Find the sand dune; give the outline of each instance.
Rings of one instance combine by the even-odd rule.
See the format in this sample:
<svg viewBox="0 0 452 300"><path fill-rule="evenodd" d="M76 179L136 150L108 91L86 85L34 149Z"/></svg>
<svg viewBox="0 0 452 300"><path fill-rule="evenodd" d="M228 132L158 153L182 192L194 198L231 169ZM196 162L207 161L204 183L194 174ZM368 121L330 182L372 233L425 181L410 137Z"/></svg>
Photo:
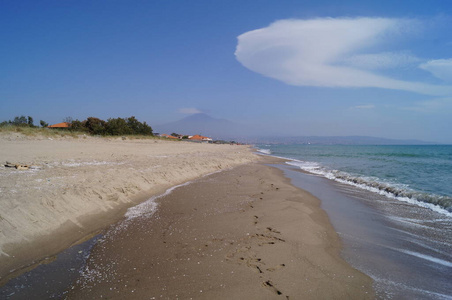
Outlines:
<svg viewBox="0 0 452 300"><path fill-rule="evenodd" d="M29 138L16 134L3 134L0 138L0 238L0 276L4 277L10 269L28 264L32 261L57 252L89 234L104 227L121 218L127 208L170 187L212 172L256 160L256 156L245 146L201 144L155 140L141 140L114 138L109 139L88 137L52 139L41 137ZM5 161L25 164L34 166L29 170L19 170L3 167Z"/></svg>

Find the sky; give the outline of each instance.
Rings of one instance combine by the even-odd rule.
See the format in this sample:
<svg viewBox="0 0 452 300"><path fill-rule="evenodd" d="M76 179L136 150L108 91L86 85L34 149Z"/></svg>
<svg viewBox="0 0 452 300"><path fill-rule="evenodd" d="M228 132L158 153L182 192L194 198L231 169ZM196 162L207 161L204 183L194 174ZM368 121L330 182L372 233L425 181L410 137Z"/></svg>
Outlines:
<svg viewBox="0 0 452 300"><path fill-rule="evenodd" d="M203 112L213 117L226 119L261 130L263 135L320 136L339 136L360 135L401 139L417 139L442 143L452 143L452 16L452 2L435 0L365 1L292 1L288 0L148 1L54 1L0 0L0 122L22 115L32 116L37 125L41 119L49 123L57 123L68 117L82 120L92 116L103 119L134 116L152 126L176 121L194 113Z"/></svg>

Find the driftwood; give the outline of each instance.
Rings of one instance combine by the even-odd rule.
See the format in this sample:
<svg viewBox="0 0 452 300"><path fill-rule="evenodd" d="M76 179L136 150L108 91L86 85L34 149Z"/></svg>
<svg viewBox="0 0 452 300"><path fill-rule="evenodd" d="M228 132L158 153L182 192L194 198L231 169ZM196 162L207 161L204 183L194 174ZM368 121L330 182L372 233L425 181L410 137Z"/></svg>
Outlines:
<svg viewBox="0 0 452 300"><path fill-rule="evenodd" d="M19 164L11 163L7 161L5 165L5 167L15 168L19 170L27 170L32 166L21 164Z"/></svg>

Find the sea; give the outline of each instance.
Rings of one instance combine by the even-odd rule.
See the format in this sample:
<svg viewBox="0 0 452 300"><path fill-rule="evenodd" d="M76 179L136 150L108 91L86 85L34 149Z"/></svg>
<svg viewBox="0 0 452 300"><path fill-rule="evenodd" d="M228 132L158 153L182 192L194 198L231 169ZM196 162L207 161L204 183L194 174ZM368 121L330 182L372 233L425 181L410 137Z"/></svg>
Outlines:
<svg viewBox="0 0 452 300"><path fill-rule="evenodd" d="M273 165L283 170L294 185L306 190L318 198L343 242L342 256L354 267L372 278L377 297L381 299L452 299L452 145L387 145L255 145L259 153L287 159L284 165Z"/></svg>

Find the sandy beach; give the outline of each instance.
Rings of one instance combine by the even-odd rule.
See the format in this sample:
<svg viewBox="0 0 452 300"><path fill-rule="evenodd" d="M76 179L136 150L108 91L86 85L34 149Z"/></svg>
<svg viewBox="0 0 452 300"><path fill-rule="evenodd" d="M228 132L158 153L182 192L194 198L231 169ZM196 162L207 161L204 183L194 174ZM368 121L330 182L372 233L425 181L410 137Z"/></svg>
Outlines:
<svg viewBox="0 0 452 300"><path fill-rule="evenodd" d="M278 169L265 165L261 162L248 164L200 179L188 185L177 188L170 194L157 199L158 208L152 216L148 214L121 222L111 228L94 248L82 276L70 291L68 299L123 299L127 298L144 299L350 299L373 299L372 282L370 278L349 266L340 256L341 243L326 214L319 207L320 201L311 195L291 185ZM264 163L281 161L266 157Z"/></svg>
<svg viewBox="0 0 452 300"><path fill-rule="evenodd" d="M16 275L18 271L45 257L53 255L84 238L121 219L127 208L139 203L153 195L161 193L170 187L199 177L206 174L255 160L255 156L244 146L219 145L164 141L155 139L103 138L84 136L77 138L65 138L31 137L15 133L5 133L0 136L0 157L2 162L0 169L0 277L3 282L11 275ZM3 167L7 161L33 166L28 170L19 170Z"/></svg>
<svg viewBox="0 0 452 300"><path fill-rule="evenodd" d="M293 186L280 170L267 164L284 163L280 159L255 155L248 147L241 146L182 143L157 140L131 140L96 138L88 138L52 140L17 136L3 136L0 153L6 160L37 166L35 169L23 171L7 168L1 168L1 240L2 252L1 261L3 282L20 272L9 273L12 268L22 268L44 257L55 254L80 240L88 238L94 233L102 232L102 237L93 248L79 278L68 289L64 297L74 299L271 299L373 299L372 280L346 263L340 256L342 245L318 199L306 192ZM164 192L175 186L169 194Z"/></svg>

